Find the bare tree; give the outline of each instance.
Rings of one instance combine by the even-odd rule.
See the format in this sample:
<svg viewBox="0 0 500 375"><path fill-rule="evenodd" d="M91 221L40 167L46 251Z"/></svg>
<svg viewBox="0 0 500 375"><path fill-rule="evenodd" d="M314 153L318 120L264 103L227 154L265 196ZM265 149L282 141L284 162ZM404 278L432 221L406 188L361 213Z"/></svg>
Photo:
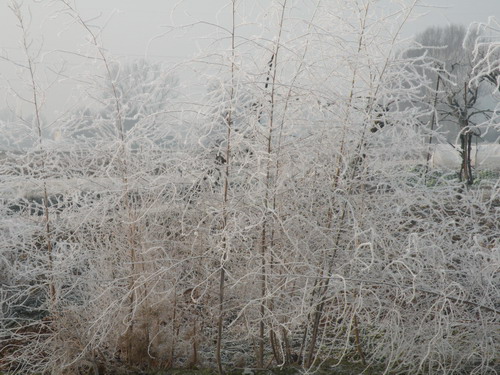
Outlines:
<svg viewBox="0 0 500 375"><path fill-rule="evenodd" d="M406 52L406 56L423 58L420 62L421 73L431 78L433 82L432 89L428 91L428 101L437 113L431 122L440 124L442 131L449 131L445 138L450 142L454 142L458 139L458 151L461 157L460 180L471 186L474 180L472 165L472 142L474 137L481 137L496 138L495 133L489 125L495 109L491 107L491 98L481 81L473 80L475 63L474 49L476 41L482 37L480 29L469 30L464 26L452 25L444 27L432 27L417 35L415 39L417 46Z"/></svg>

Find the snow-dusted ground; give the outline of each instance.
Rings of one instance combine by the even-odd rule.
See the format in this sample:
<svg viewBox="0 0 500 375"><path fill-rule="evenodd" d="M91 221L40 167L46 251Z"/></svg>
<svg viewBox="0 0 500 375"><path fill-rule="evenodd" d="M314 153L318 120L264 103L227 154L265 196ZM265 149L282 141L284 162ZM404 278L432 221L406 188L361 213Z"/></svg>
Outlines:
<svg viewBox="0 0 500 375"><path fill-rule="evenodd" d="M60 194L70 197L77 197L80 193L91 192L102 192L123 191L123 182L120 178L104 177L74 177L70 178L50 178L45 180L48 195ZM24 176L0 176L0 199L13 200L23 198L29 199L42 196L44 181L38 178L31 178ZM472 165L477 170L483 170L500 171L500 144L481 144L472 147ZM460 169L460 160L459 147L448 144L438 144L433 146L430 161L430 168L441 170L445 169L456 170ZM189 176L183 175L179 172L177 176L150 175L147 179L135 183L139 186L129 185L130 190L166 186L174 184L177 188L181 186L192 186L204 176ZM418 161L412 160L406 161L410 169L412 163L425 163L426 157Z"/></svg>

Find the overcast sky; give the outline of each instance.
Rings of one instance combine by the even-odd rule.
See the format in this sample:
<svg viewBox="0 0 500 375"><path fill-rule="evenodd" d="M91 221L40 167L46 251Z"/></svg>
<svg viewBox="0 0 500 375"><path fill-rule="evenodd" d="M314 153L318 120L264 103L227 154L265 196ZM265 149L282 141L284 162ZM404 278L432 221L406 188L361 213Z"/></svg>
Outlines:
<svg viewBox="0 0 500 375"><path fill-rule="evenodd" d="M149 46L149 54L172 60L183 58L194 52L192 43L185 43L189 37L203 35L203 30L190 29L184 40L164 38L151 42L152 38L167 30L166 26L186 24L200 20L224 24L228 13L224 8L229 0L77 0L76 5L84 18L100 17L95 21L102 25L107 22L104 35L104 45L117 55L144 56ZM413 22L408 23L404 31L404 35L409 35L430 25L442 25L452 23L460 23L467 24L473 21L486 21L489 16L500 17L500 0L427 0L433 7L417 6L417 12L425 15ZM45 35L45 49L61 48L61 44L75 41L74 35L59 33L67 28L63 20L54 21L49 19L57 7L48 5L53 1L45 0L32 4L32 0L25 0L24 5L30 5L33 12L33 22L34 34L40 26ZM18 48L17 32L15 25L16 21L8 7L10 0L0 0L0 23L2 32L0 34L0 48L5 49ZM298 1L298 6L307 7L307 1ZM257 8L259 1L244 1L248 3L255 3Z"/></svg>
<svg viewBox="0 0 500 375"><path fill-rule="evenodd" d="M175 63L197 54L200 49L206 48L211 39L217 37L215 29L207 24L201 24L183 29L176 29L174 33L166 34L170 26L188 25L199 21L226 26L229 19L228 0L76 0L76 5L79 13L86 21L104 27L102 35L103 44L112 56L131 58L147 57L154 60ZM85 35L81 27L77 27L64 15L57 16L56 10L61 8L57 1L47 0L24 0L24 7L29 6L32 12L30 28L36 47L41 46L42 65L50 65L54 58L60 58L59 52L50 52L63 50L80 51L81 46L85 43ZM425 14L418 19L407 24L403 30L403 36L408 37L432 25L444 25L452 23L468 24L474 21L485 22L490 15L500 19L500 0L426 0L435 7L418 6L417 13ZM10 0L0 0L0 55L21 62L23 58L19 44L20 34L15 18L9 8ZM14 86L20 79L13 65L0 60L0 93L0 110L9 94L5 87ZM241 17L245 17L262 11L261 4L267 4L272 0L242 0ZM58 83L47 92L49 107L55 107L54 100L60 102L67 94L68 87ZM296 0L296 12L308 13L312 0ZM72 60L68 55L66 71L71 72Z"/></svg>

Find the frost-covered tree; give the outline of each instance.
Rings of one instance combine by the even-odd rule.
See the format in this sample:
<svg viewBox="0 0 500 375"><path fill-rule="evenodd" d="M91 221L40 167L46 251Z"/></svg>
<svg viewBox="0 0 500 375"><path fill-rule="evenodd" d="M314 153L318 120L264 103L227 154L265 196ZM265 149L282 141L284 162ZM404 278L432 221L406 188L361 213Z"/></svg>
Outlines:
<svg viewBox="0 0 500 375"><path fill-rule="evenodd" d="M492 85L495 90L493 91L498 91L499 86L500 68L499 58L500 52L499 32L500 28L498 22L495 18L490 18L489 22L485 24L471 24L470 31L483 37L477 39L473 50L474 58L474 71L475 75L474 79L478 81L486 81Z"/></svg>
<svg viewBox="0 0 500 375"><path fill-rule="evenodd" d="M443 138L451 143L458 144L457 150L461 157L460 178L470 186L474 180L472 169L472 143L474 138L483 140L496 141L499 133L490 125L497 120L495 110L497 99L491 95L484 82L474 80L474 69L477 58L474 53L476 41L485 38L479 28L468 30L465 26L457 25L451 25L443 27L430 27L415 37L416 47L406 52L406 56L420 58L419 63L421 74L427 75L432 81L431 87L427 91L427 103L434 107L431 122L431 133L438 124L442 133L446 133Z"/></svg>
<svg viewBox="0 0 500 375"><path fill-rule="evenodd" d="M70 134L67 126L64 130L66 136L91 138L96 137L112 137L117 130L115 121L119 118L125 136L131 132L138 123L140 127L147 123L152 123L152 118L161 129L161 118L168 116L168 104L177 96L178 82L176 77L164 64L151 62L142 59L129 62L121 63L117 61L109 60L109 66L103 68L103 74L90 78L95 81L95 85L89 90L87 106L79 108L71 117L75 119L88 118L87 122L77 121L78 125ZM102 125L96 128L95 123L100 121ZM169 133L167 129L163 129L165 133ZM143 132L144 128L138 131Z"/></svg>

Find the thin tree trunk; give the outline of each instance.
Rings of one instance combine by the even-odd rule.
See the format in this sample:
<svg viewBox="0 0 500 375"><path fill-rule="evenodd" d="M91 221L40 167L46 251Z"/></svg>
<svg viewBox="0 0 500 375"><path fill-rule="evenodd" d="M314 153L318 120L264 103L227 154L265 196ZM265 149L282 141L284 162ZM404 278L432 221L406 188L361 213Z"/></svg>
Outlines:
<svg viewBox="0 0 500 375"><path fill-rule="evenodd" d="M30 77L29 87L32 93L32 102L35 115L35 123L38 143L41 153L43 154L45 150L43 139L41 111L38 89L37 80L35 76L35 68L33 58L30 52L30 47L31 43L28 39L28 30L25 25L23 15L22 16L20 5L15 2L11 2L10 8L17 19L20 28L22 32L22 48L27 60L27 67ZM52 242L51 219L49 209L49 199L46 178L46 166L44 157L42 155L41 165L41 178L43 182L43 211L45 235L48 257L48 263L47 267L49 272L48 281L50 304L49 310L52 315L54 313L56 301L56 290L53 278L53 247Z"/></svg>
<svg viewBox="0 0 500 375"><path fill-rule="evenodd" d="M357 314L354 314L353 321L354 328L355 340L356 349L362 361L363 365L366 365L366 360L365 355L362 349L360 337L359 326Z"/></svg>
<svg viewBox="0 0 500 375"><path fill-rule="evenodd" d="M225 305L224 300L226 271L224 262L227 260L228 242L228 234L226 233L228 222L228 215L227 208L229 197L229 182L232 145L231 141L233 122L232 114L235 91L235 44L236 0L232 0L232 19L231 42L231 82L229 108L225 121L227 128L225 167L225 172L223 192L222 213L222 252L219 283L219 313L217 325L216 360L219 375L224 375L222 363L222 346L223 326Z"/></svg>
<svg viewBox="0 0 500 375"><path fill-rule="evenodd" d="M429 170L431 155L431 149L433 140L433 136L432 132L433 132L436 120L437 103L438 99L438 93L440 85L440 81L441 77L438 71L437 78L437 79L435 91L435 95L433 105L434 110L433 111L431 119L431 123L429 139L428 144L428 149L426 157L426 165L424 173L424 181L426 184L427 180L427 175Z"/></svg>

